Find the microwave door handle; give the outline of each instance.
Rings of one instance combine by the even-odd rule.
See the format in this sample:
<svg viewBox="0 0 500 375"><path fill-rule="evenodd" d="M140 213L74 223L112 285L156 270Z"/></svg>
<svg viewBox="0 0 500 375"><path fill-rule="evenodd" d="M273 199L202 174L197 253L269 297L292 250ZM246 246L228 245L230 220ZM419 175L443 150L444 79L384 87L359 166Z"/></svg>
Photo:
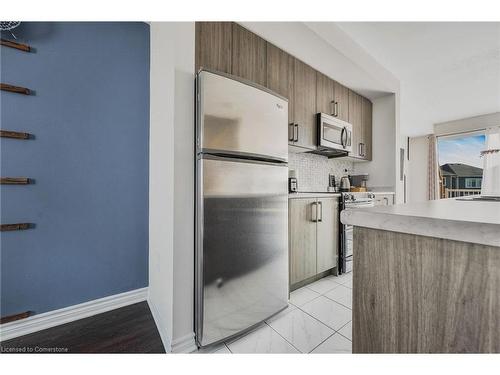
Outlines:
<svg viewBox="0 0 500 375"><path fill-rule="evenodd" d="M341 136L341 145L345 148L346 148L347 142L347 129L345 127L342 129ZM345 134L345 138L344 136Z"/></svg>

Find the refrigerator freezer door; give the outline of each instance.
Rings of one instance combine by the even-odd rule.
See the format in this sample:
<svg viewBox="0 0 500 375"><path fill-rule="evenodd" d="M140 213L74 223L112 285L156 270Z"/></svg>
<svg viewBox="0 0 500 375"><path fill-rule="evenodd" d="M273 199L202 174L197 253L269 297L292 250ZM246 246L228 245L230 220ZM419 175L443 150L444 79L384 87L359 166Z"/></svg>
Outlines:
<svg viewBox="0 0 500 375"><path fill-rule="evenodd" d="M288 101L267 91L228 77L202 70L198 75L197 85L198 95L197 148L199 152L235 154L260 156L287 161L288 157Z"/></svg>
<svg viewBox="0 0 500 375"><path fill-rule="evenodd" d="M201 346L206 346L231 337L261 322L287 306L288 294L288 229L287 166L267 163L257 163L205 156L198 160L199 185L201 202L197 203L197 226L196 319L197 342Z"/></svg>

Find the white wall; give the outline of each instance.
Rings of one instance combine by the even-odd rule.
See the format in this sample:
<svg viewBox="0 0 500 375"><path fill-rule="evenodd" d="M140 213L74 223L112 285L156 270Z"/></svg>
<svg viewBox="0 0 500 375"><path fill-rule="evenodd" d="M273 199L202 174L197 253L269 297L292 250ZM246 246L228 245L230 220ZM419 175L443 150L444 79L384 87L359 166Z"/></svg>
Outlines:
<svg viewBox="0 0 500 375"><path fill-rule="evenodd" d="M174 23L152 22L151 27L151 68L150 97L151 107L150 130L150 181L149 280L149 304L166 350L188 350L194 348L193 331L193 215L194 163L193 159L194 129L194 23Z"/></svg>
<svg viewBox="0 0 500 375"><path fill-rule="evenodd" d="M396 161L394 156L396 151L396 124L395 95L388 95L373 100L372 141L372 162L355 163L354 168L354 173L369 173L369 178L368 185L371 187L388 187L394 190L396 183Z"/></svg>
<svg viewBox="0 0 500 375"><path fill-rule="evenodd" d="M408 165L408 202L419 202L428 200L428 193L427 189L428 181L428 150L429 144L427 135L420 137L410 138L410 159Z"/></svg>
<svg viewBox="0 0 500 375"><path fill-rule="evenodd" d="M175 23L175 81L174 148L175 152L174 161L174 266L173 336L173 351L187 351L196 349L194 345L193 327L194 299L194 189L194 137L195 121L194 117L195 47L195 22Z"/></svg>
<svg viewBox="0 0 500 375"><path fill-rule="evenodd" d="M171 347L173 314L172 310L173 302L173 283L174 205L174 78L174 29L171 24L161 23L151 23L150 54L150 129L149 204L149 291L148 302L167 353Z"/></svg>
<svg viewBox="0 0 500 375"><path fill-rule="evenodd" d="M408 202L407 196L408 188L408 165L407 134L402 133L401 106L401 96L399 90L395 94L395 112L396 124L395 129L396 135L395 156L396 160L395 165L396 165L395 172L396 170L395 189L396 195L395 200L397 204L405 203ZM400 150L401 148L405 150L405 157L403 169L403 173L406 178L406 186L404 180L401 180L400 165L401 160L400 155Z"/></svg>

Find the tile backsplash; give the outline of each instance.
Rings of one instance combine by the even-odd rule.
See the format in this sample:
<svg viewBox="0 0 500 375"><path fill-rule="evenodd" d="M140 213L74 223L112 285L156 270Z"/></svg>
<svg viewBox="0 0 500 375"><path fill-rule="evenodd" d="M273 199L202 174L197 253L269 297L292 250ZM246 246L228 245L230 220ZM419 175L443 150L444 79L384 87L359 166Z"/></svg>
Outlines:
<svg viewBox="0 0 500 375"><path fill-rule="evenodd" d="M344 169L348 169L351 173L354 166L353 162L347 160L334 158L330 159L324 156L312 154L300 153L289 153L288 156L289 170L295 170L297 174L298 186L298 191L303 192L311 191L318 192L327 191L329 174L334 174L338 185L341 176L345 175Z"/></svg>

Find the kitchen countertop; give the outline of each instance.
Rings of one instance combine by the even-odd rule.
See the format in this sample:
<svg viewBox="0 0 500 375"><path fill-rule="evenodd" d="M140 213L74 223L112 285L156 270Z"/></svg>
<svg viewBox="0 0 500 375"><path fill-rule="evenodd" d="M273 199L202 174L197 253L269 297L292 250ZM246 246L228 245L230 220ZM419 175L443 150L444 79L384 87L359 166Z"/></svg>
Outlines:
<svg viewBox="0 0 500 375"><path fill-rule="evenodd" d="M369 186L368 189L368 191L373 193L376 194L395 194L395 189L392 187L377 187Z"/></svg>
<svg viewBox="0 0 500 375"><path fill-rule="evenodd" d="M299 192L297 193L289 193L288 197L289 199L304 198L313 198L320 197L324 198L328 197L331 198L340 197L342 193L322 192Z"/></svg>
<svg viewBox="0 0 500 375"><path fill-rule="evenodd" d="M387 206L381 206L351 210L345 210L341 212L341 219L342 223L351 225L404 233L433 237L500 247L500 202L463 201L454 199L442 199L433 201Z"/></svg>

